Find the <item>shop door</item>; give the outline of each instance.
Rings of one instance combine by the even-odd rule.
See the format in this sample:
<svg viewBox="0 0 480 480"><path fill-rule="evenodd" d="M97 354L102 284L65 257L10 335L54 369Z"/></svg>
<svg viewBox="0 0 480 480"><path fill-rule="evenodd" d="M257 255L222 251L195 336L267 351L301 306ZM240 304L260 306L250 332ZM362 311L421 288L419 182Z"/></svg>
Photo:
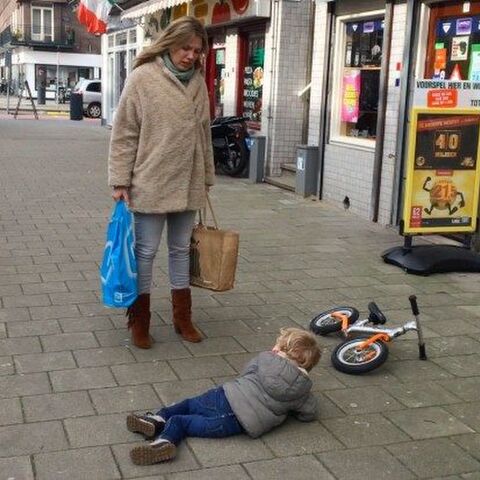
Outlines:
<svg viewBox="0 0 480 480"><path fill-rule="evenodd" d="M440 2L431 5L425 68L425 79L467 80L480 81L480 0L472 1Z"/></svg>
<svg viewBox="0 0 480 480"><path fill-rule="evenodd" d="M224 103L225 81L225 51L226 51L224 42L219 42L214 40L211 45L208 54L206 62L206 80L210 103L210 112L211 118L220 117L224 115Z"/></svg>

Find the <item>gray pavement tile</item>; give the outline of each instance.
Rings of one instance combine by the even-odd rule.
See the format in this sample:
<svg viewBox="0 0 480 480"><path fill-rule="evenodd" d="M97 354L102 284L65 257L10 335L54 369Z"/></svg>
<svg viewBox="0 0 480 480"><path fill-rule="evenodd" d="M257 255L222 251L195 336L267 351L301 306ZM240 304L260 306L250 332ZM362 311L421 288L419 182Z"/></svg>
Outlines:
<svg viewBox="0 0 480 480"><path fill-rule="evenodd" d="M28 308L0 308L0 322L20 322L27 321L31 320L30 314Z"/></svg>
<svg viewBox="0 0 480 480"><path fill-rule="evenodd" d="M198 326L207 338L226 337L235 336L233 335L249 334L253 331L246 325L244 321L238 320L232 320L234 321L212 322L205 322Z"/></svg>
<svg viewBox="0 0 480 480"><path fill-rule="evenodd" d="M228 355L224 355L224 359L238 372L242 372L245 367L257 354L256 352L247 352L243 353Z"/></svg>
<svg viewBox="0 0 480 480"><path fill-rule="evenodd" d="M438 478L442 476L459 474L476 470L480 470L480 463L448 439L439 438L401 443L396 445L391 445L386 447L401 463L408 466L408 468L421 478Z"/></svg>
<svg viewBox="0 0 480 480"><path fill-rule="evenodd" d="M59 272L58 268L56 264L31 264L27 265L20 265L16 266L16 269L19 274L37 274L50 273Z"/></svg>
<svg viewBox="0 0 480 480"><path fill-rule="evenodd" d="M135 441L139 439L138 435L128 431L126 427L124 414L112 414L108 415L97 415L88 417L68 418L64 420L64 425L71 445L75 448L102 445L109 445Z"/></svg>
<svg viewBox="0 0 480 480"><path fill-rule="evenodd" d="M168 475L168 480L224 480L228 478L230 480L250 480L250 478L243 468L239 465L233 465L231 466L224 466L186 472L176 473Z"/></svg>
<svg viewBox="0 0 480 480"><path fill-rule="evenodd" d="M139 362L148 362L164 360L169 360L183 358L190 358L192 355L178 337L175 341L168 343L155 342L152 349L140 349L130 345L129 347L136 360ZM154 333L155 329L153 329L152 333Z"/></svg>
<svg viewBox="0 0 480 480"><path fill-rule="evenodd" d="M213 295L213 298L222 306L228 307L237 306L247 306L264 305L265 303L259 296L251 293L238 294L231 292L226 293ZM205 304L204 308L208 306Z"/></svg>
<svg viewBox="0 0 480 480"><path fill-rule="evenodd" d="M433 322L429 323L429 327L440 335L443 336L454 336L472 334L477 334L480 330L480 324L474 325L460 318L456 318L453 325L451 320L445 320Z"/></svg>
<svg viewBox="0 0 480 480"><path fill-rule="evenodd" d="M467 403L463 403L452 405L445 406L446 411L447 410L465 424L469 427L478 432L480 431L480 403L477 398L477 402Z"/></svg>
<svg viewBox="0 0 480 480"><path fill-rule="evenodd" d="M36 336L41 335L57 334L61 333L60 326L56 320L46 320L44 321L39 321L17 322L8 324L8 335L10 338L17 337Z"/></svg>
<svg viewBox="0 0 480 480"><path fill-rule="evenodd" d="M22 409L19 398L11 398L9 399L4 399L0 400L0 426L5 425L10 425L24 422L23 421Z"/></svg>
<svg viewBox="0 0 480 480"><path fill-rule="evenodd" d="M33 283L37 283L41 281L40 275L36 274L19 274L21 273L7 274L6 273L1 275L0 281L0 285L24 284ZM2 272L3 274L3 269Z"/></svg>
<svg viewBox="0 0 480 480"><path fill-rule="evenodd" d="M400 403L387 393L377 386L370 386L366 387L335 390L329 390L325 392L325 395L342 409L346 414L357 414L381 412L393 410L398 410L404 408Z"/></svg>
<svg viewBox="0 0 480 480"><path fill-rule="evenodd" d="M228 337L218 337L214 338L207 338L199 343L192 343L184 342L185 347L196 357L216 355L222 355L238 353L243 353L245 351L234 338Z"/></svg>
<svg viewBox="0 0 480 480"><path fill-rule="evenodd" d="M330 368L319 366L315 366L309 374L313 384L312 391L321 391L334 390L342 388L345 388L345 386L336 376L332 374L332 368ZM329 355L323 355L323 359L328 358L328 362L330 362Z"/></svg>
<svg viewBox="0 0 480 480"><path fill-rule="evenodd" d="M0 358L0 376L8 375L12 375L14 372L14 366L13 357L11 356L3 356L1 357Z"/></svg>
<svg viewBox="0 0 480 480"><path fill-rule="evenodd" d="M80 368L76 369L50 372L49 373L54 391L57 392L74 391L79 390L110 387L117 385L111 372L107 367L90 367L88 368Z"/></svg>
<svg viewBox="0 0 480 480"><path fill-rule="evenodd" d="M334 474L336 479L341 480L362 480L366 478L373 478L376 480L406 480L418 478L408 470L408 466L403 465L384 448L378 447L373 450L369 447L355 449L329 452L316 454L317 458Z"/></svg>
<svg viewBox="0 0 480 480"><path fill-rule="evenodd" d="M319 423L315 421L307 423L299 422L290 418L286 422L277 428L261 437L265 444L274 452L275 456L280 456L302 455L315 452L319 452L339 449L343 447L341 443Z"/></svg>
<svg viewBox="0 0 480 480"><path fill-rule="evenodd" d="M384 416L398 426L416 440L437 437L443 437L465 433L472 433L473 430L447 411L440 407L427 407L391 412L384 412Z"/></svg>
<svg viewBox="0 0 480 480"><path fill-rule="evenodd" d="M99 346L93 333L89 332L78 332L74 333L64 333L56 335L40 336L41 341L45 351L49 352L82 349L89 349Z"/></svg>
<svg viewBox="0 0 480 480"><path fill-rule="evenodd" d="M480 433L472 433L470 434L459 435L451 437L451 440L461 447L472 456L478 460L480 460Z"/></svg>
<svg viewBox="0 0 480 480"><path fill-rule="evenodd" d="M187 441L196 458L203 467L211 467L241 463L252 461L272 458L273 456L269 448L260 439L253 439L245 435L241 435L220 439L206 438L189 438Z"/></svg>
<svg viewBox="0 0 480 480"><path fill-rule="evenodd" d="M0 323L0 338L6 338L7 336L6 328L5 323Z"/></svg>
<svg viewBox="0 0 480 480"><path fill-rule="evenodd" d="M105 347L90 349L76 350L72 352L79 367L85 367L98 366L124 364L135 362L135 359L128 348L124 346L120 346L116 347Z"/></svg>
<svg viewBox="0 0 480 480"><path fill-rule="evenodd" d="M52 453L43 453L33 456L37 474L36 480L64 480L68 478L70 480L95 480L120 479L121 477L109 447L97 447L72 450L68 450Z"/></svg>
<svg viewBox="0 0 480 480"><path fill-rule="evenodd" d="M96 331L95 336L99 344L103 347L123 345L130 345L130 332L126 329L116 330Z"/></svg>
<svg viewBox="0 0 480 480"><path fill-rule="evenodd" d="M34 337L21 337L19 338L14 338L0 339L0 355L3 356L20 354L24 353L41 352L41 346L38 338Z"/></svg>
<svg viewBox="0 0 480 480"><path fill-rule="evenodd" d="M216 385L209 379L201 379L197 380L193 379L186 381L171 381L153 384L153 386L164 405L169 405L176 402L199 395L214 387Z"/></svg>
<svg viewBox="0 0 480 480"><path fill-rule="evenodd" d="M246 306L238 306L236 307L227 307L205 308L202 309L208 316L211 321L221 321L236 320L240 320L257 317L256 313L250 308Z"/></svg>
<svg viewBox="0 0 480 480"><path fill-rule="evenodd" d="M51 390L50 384L47 373L31 373L33 374L11 375L7 375L0 377L0 398L11 398L19 396L49 393Z"/></svg>
<svg viewBox="0 0 480 480"><path fill-rule="evenodd" d="M276 339L278 335L270 333L260 334L256 334L242 335L235 335L235 339L243 348L249 352L259 352L269 350L273 348Z"/></svg>
<svg viewBox="0 0 480 480"><path fill-rule="evenodd" d="M232 367L221 357L203 357L201 358L183 359L171 360L169 363L172 368L181 380L211 378L215 376L228 375L236 374Z"/></svg>
<svg viewBox="0 0 480 480"><path fill-rule="evenodd" d="M40 320L57 319L73 317L79 317L79 308L75 305L63 305L61 306L36 307L32 307L28 310L30 310L31 318L34 320Z"/></svg>
<svg viewBox="0 0 480 480"><path fill-rule="evenodd" d="M290 318L286 316L282 316L274 318L258 318L246 319L242 321L254 332L258 334L266 334L271 333L275 335L279 334L281 328L288 327L298 327L298 325L295 321ZM252 332L245 332L239 331L232 334L233 335L239 335L251 333Z"/></svg>
<svg viewBox="0 0 480 480"><path fill-rule="evenodd" d="M41 294L45 294L59 292L67 292L67 286L64 282L60 281L53 281L55 282L31 283L27 283L22 286L23 291L26 295Z"/></svg>
<svg viewBox="0 0 480 480"><path fill-rule="evenodd" d="M452 377L452 374L435 364L435 359L424 361L418 360L394 361L389 361L387 365L389 371L399 378L402 382L409 383L424 383L433 380L444 380Z"/></svg>
<svg viewBox="0 0 480 480"><path fill-rule="evenodd" d="M316 391L315 395L317 399L317 405L318 411L317 416L320 421L328 418L343 417L345 414L337 405L324 395Z"/></svg>
<svg viewBox="0 0 480 480"><path fill-rule="evenodd" d="M427 355L433 358L440 356L444 356L465 355L477 353L480 351L480 343L474 338L478 338L473 334L473 338L466 336L457 336L433 338L429 339L426 347L427 349Z"/></svg>
<svg viewBox="0 0 480 480"><path fill-rule="evenodd" d="M21 355L13 356L18 373L29 373L46 371L63 370L77 367L77 366L71 352L55 352L51 353L44 353Z"/></svg>
<svg viewBox="0 0 480 480"><path fill-rule="evenodd" d="M292 305L286 304L270 304L268 305L263 305L253 306L249 308L254 312L254 316L248 318L254 318L259 317L264 319L271 318L275 318L287 316L294 316L303 313L297 308L299 304Z"/></svg>
<svg viewBox="0 0 480 480"><path fill-rule="evenodd" d="M480 398L480 382L477 376L470 378L458 378L437 382L450 392L465 401L474 401Z"/></svg>
<svg viewBox="0 0 480 480"><path fill-rule="evenodd" d="M111 367L111 369L119 385L135 385L145 383L153 383L177 379L175 374L166 362L158 361L151 362L139 363L124 365L118 365Z"/></svg>
<svg viewBox="0 0 480 480"><path fill-rule="evenodd" d="M3 478L7 479L30 480L34 480L34 476L29 456L18 456L16 457L4 458L0 458L0 472L2 472Z"/></svg>
<svg viewBox="0 0 480 480"><path fill-rule="evenodd" d="M165 475L169 473L195 470L200 467L186 444L182 444L177 450L177 454L175 459L171 461L149 466L137 466L132 463L129 454L130 450L140 443L131 443L122 445L113 445L112 448L116 461L120 468L122 474L122 478L133 478L154 476L155 479L159 478L159 475Z"/></svg>
<svg viewBox="0 0 480 480"><path fill-rule="evenodd" d="M81 272L76 271L66 272L55 271L53 272L44 272L40 274L41 278L43 282L67 282L67 286L69 281L84 281L84 278Z"/></svg>
<svg viewBox="0 0 480 480"><path fill-rule="evenodd" d="M114 326L111 320L107 317L80 317L82 318L59 319L59 323L63 332L66 333L82 332L103 331L112 330Z"/></svg>
<svg viewBox="0 0 480 480"><path fill-rule="evenodd" d="M480 363L480 354L474 354L470 355L460 355L453 357L444 357L431 359L432 361L439 365L439 366L455 376L462 377L468 377L480 375L480 371L479 367Z"/></svg>
<svg viewBox="0 0 480 480"><path fill-rule="evenodd" d="M34 453L62 450L68 448L67 440L61 422L56 421L52 422L44 422L0 427L0 445L2 445L0 452L0 457L9 457L36 454Z"/></svg>
<svg viewBox="0 0 480 480"><path fill-rule="evenodd" d="M128 386L91 390L90 393L95 408L99 414L103 414L147 410L153 410L161 407L160 401L151 385L130 385Z"/></svg>
<svg viewBox="0 0 480 480"><path fill-rule="evenodd" d="M79 304L93 302L97 300L97 298L93 292L68 292L66 293L53 293L49 294L51 301L52 305L58 305Z"/></svg>
<svg viewBox="0 0 480 480"><path fill-rule="evenodd" d="M48 296L49 295L43 295L25 295L9 296L2 297L3 305L6 308L35 307L52 305Z"/></svg>
<svg viewBox="0 0 480 480"><path fill-rule="evenodd" d="M325 419L321 423L338 439L348 447L351 448L364 446L383 445L404 441L410 439L401 430L379 414L367 414L363 415L352 415L342 418Z"/></svg>
<svg viewBox="0 0 480 480"><path fill-rule="evenodd" d="M78 309L82 315L87 316L103 316L107 315L109 316L116 315L120 315L124 316L124 309L114 309L105 307L98 301L94 303L83 303L78 305ZM98 270L96 274L98 275Z"/></svg>
<svg viewBox="0 0 480 480"><path fill-rule="evenodd" d="M304 455L300 457L290 457L247 463L244 465L250 476L254 480L269 480L273 478L284 479L294 478L297 480L333 480L334 478L316 458L311 455Z"/></svg>
<svg viewBox="0 0 480 480"><path fill-rule="evenodd" d="M61 393L29 396L21 398L26 419L29 422L34 422L84 416L93 415L95 412L87 392L81 392Z"/></svg>
<svg viewBox="0 0 480 480"><path fill-rule="evenodd" d="M14 284L10 284L12 285L0 285L0 298L10 296L19 296L23 294L24 293L20 285Z"/></svg>
<svg viewBox="0 0 480 480"><path fill-rule="evenodd" d="M383 389L398 400L404 405L409 408L416 408L440 405L443 405L460 402L459 398L453 395L447 390L437 383L433 382L427 382L423 384L419 383L409 383L405 384L401 383L394 384L394 383L382 386Z"/></svg>

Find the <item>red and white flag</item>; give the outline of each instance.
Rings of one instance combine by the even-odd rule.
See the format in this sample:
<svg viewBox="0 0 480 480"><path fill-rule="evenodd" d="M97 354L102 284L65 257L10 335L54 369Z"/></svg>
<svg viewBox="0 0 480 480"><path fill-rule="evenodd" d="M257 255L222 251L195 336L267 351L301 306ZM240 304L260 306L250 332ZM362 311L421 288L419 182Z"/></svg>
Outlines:
<svg viewBox="0 0 480 480"><path fill-rule="evenodd" d="M101 34L106 32L108 15L113 5L115 5L115 0L80 0L80 2L77 11L77 17L80 23L86 26L89 33L96 34Z"/></svg>

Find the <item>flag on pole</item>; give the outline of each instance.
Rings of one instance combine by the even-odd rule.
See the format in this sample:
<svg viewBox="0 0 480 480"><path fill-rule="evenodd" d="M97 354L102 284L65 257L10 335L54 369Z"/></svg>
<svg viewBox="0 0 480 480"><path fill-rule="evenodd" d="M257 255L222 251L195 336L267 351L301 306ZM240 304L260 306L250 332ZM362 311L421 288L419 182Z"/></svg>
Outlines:
<svg viewBox="0 0 480 480"><path fill-rule="evenodd" d="M106 32L108 15L113 5L115 5L115 0L80 0L80 2L77 11L77 17L80 23L86 26L89 33L96 34L101 34Z"/></svg>

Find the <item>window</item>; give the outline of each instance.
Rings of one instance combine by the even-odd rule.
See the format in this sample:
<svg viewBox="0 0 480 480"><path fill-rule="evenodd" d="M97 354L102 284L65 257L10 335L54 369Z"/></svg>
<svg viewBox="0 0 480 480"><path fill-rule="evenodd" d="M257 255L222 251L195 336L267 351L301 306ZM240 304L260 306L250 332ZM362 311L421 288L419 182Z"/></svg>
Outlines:
<svg viewBox="0 0 480 480"><path fill-rule="evenodd" d="M379 96L380 77L383 46L384 21L382 16L370 16L366 18L339 17L337 24L338 33L334 61L336 65L332 101L332 116L330 140L351 143L367 147L374 147L375 143Z"/></svg>
<svg viewBox="0 0 480 480"><path fill-rule="evenodd" d="M54 38L53 31L53 9L44 7L31 7L32 26L31 35L33 41L48 42L53 42Z"/></svg>
<svg viewBox="0 0 480 480"><path fill-rule="evenodd" d="M101 83L99 82L92 82L87 86L86 91L91 92L101 92Z"/></svg>

